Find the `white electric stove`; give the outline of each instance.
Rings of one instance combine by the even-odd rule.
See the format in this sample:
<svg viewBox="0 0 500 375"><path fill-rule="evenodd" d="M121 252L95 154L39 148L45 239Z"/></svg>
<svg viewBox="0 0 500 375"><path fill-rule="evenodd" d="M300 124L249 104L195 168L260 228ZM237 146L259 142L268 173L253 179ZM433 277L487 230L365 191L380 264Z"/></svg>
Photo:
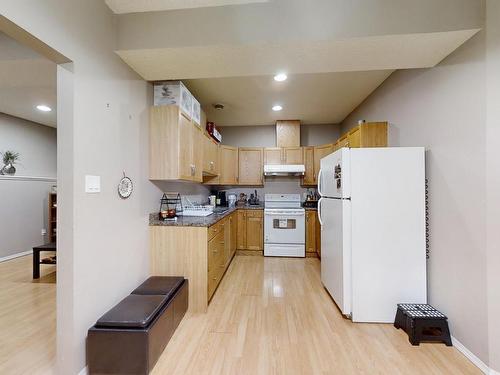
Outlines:
<svg viewBox="0 0 500 375"><path fill-rule="evenodd" d="M301 198L300 194L265 194L264 225L264 256L294 257L305 257L305 211L301 206Z"/></svg>

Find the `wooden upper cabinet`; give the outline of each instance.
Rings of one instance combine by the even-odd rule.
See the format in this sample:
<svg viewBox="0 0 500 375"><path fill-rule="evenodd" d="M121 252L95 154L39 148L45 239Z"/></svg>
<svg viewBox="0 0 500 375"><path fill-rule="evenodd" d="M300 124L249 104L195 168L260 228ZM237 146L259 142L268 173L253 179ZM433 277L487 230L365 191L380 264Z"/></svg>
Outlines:
<svg viewBox="0 0 500 375"><path fill-rule="evenodd" d="M305 168L305 173L302 179L302 184L307 186L316 185L316 177L314 169L314 147L303 147L303 157Z"/></svg>
<svg viewBox="0 0 500 375"><path fill-rule="evenodd" d="M194 179L193 180L197 182L202 182L203 158L203 146L202 148L203 140L203 133L200 127L193 121L191 121L192 126L191 127L192 131L193 149L192 148L193 158L194 173L193 175Z"/></svg>
<svg viewBox="0 0 500 375"><path fill-rule="evenodd" d="M263 149L256 147L249 147L247 148L239 148L239 185L263 185Z"/></svg>
<svg viewBox="0 0 500 375"><path fill-rule="evenodd" d="M333 151L333 144L325 144L327 145L315 146L314 149L314 174L316 182L317 182L317 178L320 168L320 160L324 157L332 153Z"/></svg>
<svg viewBox="0 0 500 375"><path fill-rule="evenodd" d="M276 122L277 148L278 147L300 147L300 120L280 120Z"/></svg>
<svg viewBox="0 0 500 375"><path fill-rule="evenodd" d="M238 182L238 148L224 145L220 145L219 150L219 168L220 168L218 181L217 182L222 185L236 185Z"/></svg>
<svg viewBox="0 0 500 375"><path fill-rule="evenodd" d="M306 233L305 237L306 245L306 252L313 253L317 252L316 245L316 211L306 210Z"/></svg>
<svg viewBox="0 0 500 375"><path fill-rule="evenodd" d="M360 139L360 147L388 147L388 122L372 122L359 125L360 133L359 135Z"/></svg>
<svg viewBox="0 0 500 375"><path fill-rule="evenodd" d="M263 210L246 210L246 250L263 251Z"/></svg>
<svg viewBox="0 0 500 375"><path fill-rule="evenodd" d="M179 175L180 179L189 180L193 178L195 173L194 166L194 151L193 126L190 120L185 117L184 113L181 113L179 124L180 143L179 146Z"/></svg>
<svg viewBox="0 0 500 375"><path fill-rule="evenodd" d="M293 164L303 164L303 152L302 147L286 147L284 148L278 147L264 148L264 164L272 165Z"/></svg>
<svg viewBox="0 0 500 375"><path fill-rule="evenodd" d="M268 148L264 148L264 164L273 165L278 165L282 164L282 148L278 147L266 147Z"/></svg>
<svg viewBox="0 0 500 375"><path fill-rule="evenodd" d="M218 151L219 146L209 135L205 134L203 136L203 171L204 175L215 176L219 174L219 149Z"/></svg>
<svg viewBox="0 0 500 375"><path fill-rule="evenodd" d="M344 147L356 148L371 147L388 147L388 126L387 122L372 122L368 123L363 123L353 128L339 138L334 149L338 149Z"/></svg>
<svg viewBox="0 0 500 375"><path fill-rule="evenodd" d="M302 164L304 163L302 147L287 147L283 149L283 163L286 164Z"/></svg>
<svg viewBox="0 0 500 375"><path fill-rule="evenodd" d="M347 134L346 134L339 138L337 142L337 146L338 148L349 147L349 139Z"/></svg>
<svg viewBox="0 0 500 375"><path fill-rule="evenodd" d="M357 148L361 147L361 139L360 134L361 132L359 127L353 129L347 134L348 142L349 147L353 148Z"/></svg>
<svg viewBox="0 0 500 375"><path fill-rule="evenodd" d="M178 106L174 105L169 105L165 106L152 106L150 112L150 179L155 180L176 180L201 181L202 159L201 152L198 152L201 144L201 130L188 118L180 111Z"/></svg>

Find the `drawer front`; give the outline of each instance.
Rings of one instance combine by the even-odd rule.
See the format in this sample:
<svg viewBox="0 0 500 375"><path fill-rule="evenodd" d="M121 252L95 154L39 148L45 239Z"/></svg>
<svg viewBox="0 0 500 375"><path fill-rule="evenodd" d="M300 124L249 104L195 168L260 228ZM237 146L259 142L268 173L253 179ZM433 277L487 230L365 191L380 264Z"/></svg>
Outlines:
<svg viewBox="0 0 500 375"><path fill-rule="evenodd" d="M209 241L208 246L208 270L209 272L217 268L223 262L224 254L224 247L225 243L224 238L224 233L225 232L221 231L214 237Z"/></svg>
<svg viewBox="0 0 500 375"><path fill-rule="evenodd" d="M208 240L210 240L215 236L220 233L223 232L223 227L222 222L220 222L213 225L208 228Z"/></svg>
<svg viewBox="0 0 500 375"><path fill-rule="evenodd" d="M246 210L246 213L247 217L263 217L263 210Z"/></svg>
<svg viewBox="0 0 500 375"><path fill-rule="evenodd" d="M208 295L208 299L210 300L216 289L221 280L223 273L223 268L219 267L217 267L212 270L208 272L208 291L207 289Z"/></svg>

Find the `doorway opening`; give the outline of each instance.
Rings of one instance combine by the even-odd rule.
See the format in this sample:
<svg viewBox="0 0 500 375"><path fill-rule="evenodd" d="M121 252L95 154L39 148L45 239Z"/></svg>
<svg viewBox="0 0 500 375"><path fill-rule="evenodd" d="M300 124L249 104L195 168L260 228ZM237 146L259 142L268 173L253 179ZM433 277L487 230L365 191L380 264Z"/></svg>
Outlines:
<svg viewBox="0 0 500 375"><path fill-rule="evenodd" d="M2 317L0 327L0 373L56 373L57 301L58 275L60 271L58 259L59 212L58 201L58 132L57 84L58 64L64 62L59 54L0 15L0 196L2 200L0 211L0 290L0 313Z"/></svg>

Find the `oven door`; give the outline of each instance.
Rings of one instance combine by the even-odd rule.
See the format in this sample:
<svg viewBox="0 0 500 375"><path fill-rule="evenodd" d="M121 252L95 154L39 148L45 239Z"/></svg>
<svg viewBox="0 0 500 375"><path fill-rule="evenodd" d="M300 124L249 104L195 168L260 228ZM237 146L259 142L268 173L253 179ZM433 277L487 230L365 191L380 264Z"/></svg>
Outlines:
<svg viewBox="0 0 500 375"><path fill-rule="evenodd" d="M305 214L304 210L265 209L264 213L265 217L264 243L269 244L305 244Z"/></svg>

